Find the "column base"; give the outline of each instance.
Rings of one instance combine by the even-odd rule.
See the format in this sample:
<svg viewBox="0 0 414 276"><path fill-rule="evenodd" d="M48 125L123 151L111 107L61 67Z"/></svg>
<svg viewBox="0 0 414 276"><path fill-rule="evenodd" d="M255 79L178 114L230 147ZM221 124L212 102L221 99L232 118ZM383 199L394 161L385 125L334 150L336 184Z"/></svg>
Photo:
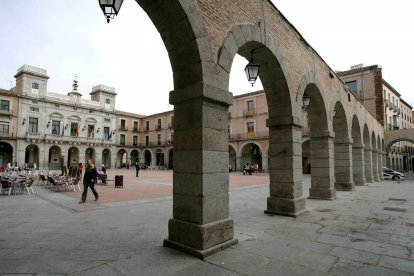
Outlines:
<svg viewBox="0 0 414 276"><path fill-rule="evenodd" d="M354 186L356 185L352 182L335 182L335 189L341 191L351 191L355 190Z"/></svg>
<svg viewBox="0 0 414 276"><path fill-rule="evenodd" d="M364 179L360 180L355 180L355 186L367 186L366 181L367 180Z"/></svg>
<svg viewBox="0 0 414 276"><path fill-rule="evenodd" d="M379 177L375 177L374 175L374 181L376 182L380 182L380 181Z"/></svg>
<svg viewBox="0 0 414 276"><path fill-rule="evenodd" d="M366 183L373 183L374 181L374 180L373 176L369 176L367 177L366 178Z"/></svg>
<svg viewBox="0 0 414 276"><path fill-rule="evenodd" d="M309 199L315 199L330 200L334 200L336 197L336 190L332 188L312 188L312 186L309 190Z"/></svg>
<svg viewBox="0 0 414 276"><path fill-rule="evenodd" d="M305 208L305 198L303 197L292 199L280 198L272 197L268 197L267 200L267 208L264 212L265 214L274 215L280 215L293 217L297 217L307 212Z"/></svg>
<svg viewBox="0 0 414 276"><path fill-rule="evenodd" d="M169 224L169 238L164 240L163 246L173 248L202 259L217 252L233 245L237 244L238 240L233 238L234 234L234 225L232 219L225 219L202 225L192 223L176 219L170 219Z"/></svg>

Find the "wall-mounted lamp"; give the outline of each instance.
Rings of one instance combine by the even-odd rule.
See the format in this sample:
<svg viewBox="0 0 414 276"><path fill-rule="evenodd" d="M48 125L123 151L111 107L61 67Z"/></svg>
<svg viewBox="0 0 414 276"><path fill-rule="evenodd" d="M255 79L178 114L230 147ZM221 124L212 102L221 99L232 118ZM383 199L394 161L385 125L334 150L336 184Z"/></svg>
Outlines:
<svg viewBox="0 0 414 276"><path fill-rule="evenodd" d="M335 117L337 112L337 110L335 108L333 111L333 117Z"/></svg>
<svg viewBox="0 0 414 276"><path fill-rule="evenodd" d="M100 129L99 127L97 130L97 133L99 133Z"/></svg>
<svg viewBox="0 0 414 276"><path fill-rule="evenodd" d="M67 123L65 126L65 131L67 129L68 125Z"/></svg>
<svg viewBox="0 0 414 276"><path fill-rule="evenodd" d="M47 121L47 128L49 128L50 124L50 120L48 123Z"/></svg>
<svg viewBox="0 0 414 276"><path fill-rule="evenodd" d="M24 125L26 120L25 117L22 122L22 125Z"/></svg>
<svg viewBox="0 0 414 276"><path fill-rule="evenodd" d="M302 106L305 110L306 111L308 107L309 106L311 101L311 97L305 93L302 98Z"/></svg>
<svg viewBox="0 0 414 276"><path fill-rule="evenodd" d="M85 131L85 127L83 127L82 130L83 133Z"/></svg>
<svg viewBox="0 0 414 276"><path fill-rule="evenodd" d="M114 135L116 131L115 130L111 133Z"/></svg>

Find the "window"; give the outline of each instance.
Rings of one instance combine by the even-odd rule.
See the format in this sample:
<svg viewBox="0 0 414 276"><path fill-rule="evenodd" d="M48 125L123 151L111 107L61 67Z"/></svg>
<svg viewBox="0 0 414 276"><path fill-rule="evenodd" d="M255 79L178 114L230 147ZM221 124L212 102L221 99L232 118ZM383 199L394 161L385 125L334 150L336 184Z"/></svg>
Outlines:
<svg viewBox="0 0 414 276"><path fill-rule="evenodd" d="M231 134L231 125L228 125L228 133Z"/></svg>
<svg viewBox="0 0 414 276"><path fill-rule="evenodd" d="M94 125L88 125L88 136L86 136L90 139L93 139L94 137Z"/></svg>
<svg viewBox="0 0 414 276"><path fill-rule="evenodd" d="M71 123L70 132L70 136L72 137L76 137L78 132L78 123Z"/></svg>
<svg viewBox="0 0 414 276"><path fill-rule="evenodd" d="M161 130L162 126L161 123L161 119L158 119L157 128L157 130Z"/></svg>
<svg viewBox="0 0 414 276"><path fill-rule="evenodd" d="M120 145L125 145L125 135L124 134L120 134Z"/></svg>
<svg viewBox="0 0 414 276"><path fill-rule="evenodd" d="M149 146L149 136L145 136L145 145L148 146Z"/></svg>
<svg viewBox="0 0 414 276"><path fill-rule="evenodd" d="M89 113L94 113L94 111L93 110L89 110Z"/></svg>
<svg viewBox="0 0 414 276"><path fill-rule="evenodd" d="M108 118L104 118L104 122L109 122L112 121Z"/></svg>
<svg viewBox="0 0 414 276"><path fill-rule="evenodd" d="M138 131L138 122L136 121L134 121L133 125L133 129L134 131Z"/></svg>
<svg viewBox="0 0 414 276"><path fill-rule="evenodd" d="M4 111L8 112L10 109L10 102L6 100L1 100L0 103L0 111Z"/></svg>
<svg viewBox="0 0 414 276"><path fill-rule="evenodd" d="M138 136L133 136L133 146L137 146L138 144Z"/></svg>
<svg viewBox="0 0 414 276"><path fill-rule="evenodd" d="M146 121L146 131L149 131L149 127L150 127L149 121Z"/></svg>
<svg viewBox="0 0 414 276"><path fill-rule="evenodd" d="M39 84L37 83L32 83L32 89L39 89Z"/></svg>
<svg viewBox="0 0 414 276"><path fill-rule="evenodd" d="M38 104L38 101L34 100L32 100L33 105L34 104Z"/></svg>
<svg viewBox="0 0 414 276"><path fill-rule="evenodd" d="M169 128L173 128L174 126L174 116L171 116L171 120L169 126Z"/></svg>
<svg viewBox="0 0 414 276"><path fill-rule="evenodd" d="M5 137L3 136L8 136L9 134L9 123L7 122L0 122L0 136Z"/></svg>
<svg viewBox="0 0 414 276"><path fill-rule="evenodd" d="M60 121L52 120L52 135L59 135L60 133Z"/></svg>
<svg viewBox="0 0 414 276"><path fill-rule="evenodd" d="M254 133L254 122L248 122L247 125L247 132L250 133Z"/></svg>
<svg viewBox="0 0 414 276"><path fill-rule="evenodd" d="M110 99L106 99L105 102L106 104L110 104Z"/></svg>
<svg viewBox="0 0 414 276"><path fill-rule="evenodd" d="M35 118L29 117L29 133L36 134L38 133L38 118Z"/></svg>
<svg viewBox="0 0 414 276"><path fill-rule="evenodd" d="M30 107L29 110L33 112L39 112L39 108L37 107Z"/></svg>
<svg viewBox="0 0 414 276"><path fill-rule="evenodd" d="M357 91L357 82L355 81L349 81L351 82L346 82L345 85L347 85L351 91L351 92L355 94Z"/></svg>
<svg viewBox="0 0 414 276"><path fill-rule="evenodd" d="M161 143L161 134L157 134L157 145L159 145L160 147Z"/></svg>
<svg viewBox="0 0 414 276"><path fill-rule="evenodd" d="M55 104L55 108L60 108L60 105L59 104Z"/></svg>
<svg viewBox="0 0 414 276"><path fill-rule="evenodd" d="M110 132L109 127L104 127L104 138L108 140L112 137L110 137Z"/></svg>
<svg viewBox="0 0 414 276"><path fill-rule="evenodd" d="M255 108L255 102L253 100L249 100L248 102L247 100L247 110L249 111L253 111Z"/></svg>
<svg viewBox="0 0 414 276"><path fill-rule="evenodd" d="M121 119L121 130L125 130L126 129L126 125L125 127L126 123L126 120L125 119Z"/></svg>

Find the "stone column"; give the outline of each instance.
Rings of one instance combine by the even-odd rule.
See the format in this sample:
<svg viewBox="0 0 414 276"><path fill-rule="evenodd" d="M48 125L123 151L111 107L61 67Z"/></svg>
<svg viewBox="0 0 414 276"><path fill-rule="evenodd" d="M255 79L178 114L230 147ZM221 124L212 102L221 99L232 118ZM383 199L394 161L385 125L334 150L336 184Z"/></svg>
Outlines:
<svg viewBox="0 0 414 276"><path fill-rule="evenodd" d="M309 199L326 199L331 200L336 198L336 191L334 185L334 147L333 142L334 134L327 130L322 133L315 134L311 134L310 146L311 166L311 187L309 191Z"/></svg>
<svg viewBox="0 0 414 276"><path fill-rule="evenodd" d="M116 169L116 148L112 148L111 151L111 167L112 169Z"/></svg>
<svg viewBox="0 0 414 276"><path fill-rule="evenodd" d="M352 159L353 167L353 178L356 186L362 186L366 184L365 174L364 167L364 145L360 143L356 144L354 142L352 150L352 154L353 160Z"/></svg>
<svg viewBox="0 0 414 276"><path fill-rule="evenodd" d="M170 92L170 103L174 105L174 163L173 186L173 216L168 225L168 239L164 240L164 246L172 247L198 257L203 258L227 247L234 245L237 241L234 237L234 224L229 214L228 131L228 108L232 100L231 93L208 85L199 83L187 88Z"/></svg>
<svg viewBox="0 0 414 276"><path fill-rule="evenodd" d="M156 161L156 154L155 152L151 152L151 166L158 166L157 162Z"/></svg>
<svg viewBox="0 0 414 276"><path fill-rule="evenodd" d="M373 174L374 180L375 182L379 182L378 165L378 153L377 149L373 149L372 152L372 162Z"/></svg>
<svg viewBox="0 0 414 276"><path fill-rule="evenodd" d="M335 179L335 189L337 190L350 191L355 189L354 185L355 186L353 178L352 157L352 139L348 138L344 138L340 139L334 139L334 157Z"/></svg>
<svg viewBox="0 0 414 276"><path fill-rule="evenodd" d="M365 163L364 165L365 169L365 173L366 183L373 183L374 181L374 179L372 167L373 167L372 162L372 148L368 145L366 145L364 149L364 158Z"/></svg>
<svg viewBox="0 0 414 276"><path fill-rule="evenodd" d="M238 155L236 155L236 166L235 171L242 171L243 167L242 169L242 157Z"/></svg>
<svg viewBox="0 0 414 276"><path fill-rule="evenodd" d="M102 160L102 148L95 148L95 164L99 169L101 168Z"/></svg>
<svg viewBox="0 0 414 276"><path fill-rule="evenodd" d="M382 151L379 151L378 154L378 168L379 180L382 181L384 180L382 171L383 165L383 155Z"/></svg>
<svg viewBox="0 0 414 276"><path fill-rule="evenodd" d="M266 214L275 214L295 217L305 212L305 199L302 192L303 183L302 182L302 146L301 142L302 136L302 132L299 118L295 117L287 117L283 118L267 119L267 125L269 128L269 165L270 187L270 195L267 200L267 208L265 211Z"/></svg>
<svg viewBox="0 0 414 276"><path fill-rule="evenodd" d="M267 154L263 152L262 155L262 170L263 168L264 172L268 172L269 171L268 168L268 156Z"/></svg>

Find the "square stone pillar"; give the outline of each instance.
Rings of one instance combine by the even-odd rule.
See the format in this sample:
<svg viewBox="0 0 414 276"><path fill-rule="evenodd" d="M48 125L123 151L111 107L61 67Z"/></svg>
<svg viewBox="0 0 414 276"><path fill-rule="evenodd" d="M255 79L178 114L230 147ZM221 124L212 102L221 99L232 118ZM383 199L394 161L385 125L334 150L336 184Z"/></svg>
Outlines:
<svg viewBox="0 0 414 276"><path fill-rule="evenodd" d="M360 144L353 144L352 152L352 156L353 160L352 159L353 167L353 177L355 184L355 185L360 186L366 185L364 162L364 145Z"/></svg>
<svg viewBox="0 0 414 276"><path fill-rule="evenodd" d="M305 212L305 199L302 192L302 146L301 142L302 138L302 131L299 118L291 117L285 117L287 118L267 119L267 125L269 128L269 159L270 195L267 200L267 208L265 211L266 214L275 214L296 217Z"/></svg>
<svg viewBox="0 0 414 276"><path fill-rule="evenodd" d="M262 170L265 172L269 172L268 161L268 154L264 152L262 154Z"/></svg>
<svg viewBox="0 0 414 276"><path fill-rule="evenodd" d="M372 154L372 164L374 181L377 182L381 181L379 180L378 163L378 151L375 149L373 149Z"/></svg>
<svg viewBox="0 0 414 276"><path fill-rule="evenodd" d="M382 151L378 151L378 168L379 180L382 181L384 180L382 168L383 168L383 155Z"/></svg>
<svg viewBox="0 0 414 276"><path fill-rule="evenodd" d="M228 107L232 100L231 93L203 84L197 84L186 89L176 90L170 93L170 103L174 105L174 161L173 184L173 216L168 225L168 239L164 239L164 246L171 247L203 259L203 258L238 242L234 238L234 228L233 221L229 216L229 203L228 138L227 128L228 120Z"/></svg>
<svg viewBox="0 0 414 276"><path fill-rule="evenodd" d="M333 142L334 134L329 131L324 131L324 133L314 134L311 135L310 144L311 168L311 187L309 191L309 199L324 199L331 200L336 198L336 191L334 185L334 146Z"/></svg>
<svg viewBox="0 0 414 276"><path fill-rule="evenodd" d="M372 149L370 146L366 146L364 149L364 159L365 163L364 165L365 169L365 173L366 183L373 183L374 181L374 179L372 167L373 167L372 162Z"/></svg>
<svg viewBox="0 0 414 276"><path fill-rule="evenodd" d="M335 190L351 191L355 189L355 185L353 179L352 156L352 139L346 138L336 139L335 138L334 142L335 174Z"/></svg>

